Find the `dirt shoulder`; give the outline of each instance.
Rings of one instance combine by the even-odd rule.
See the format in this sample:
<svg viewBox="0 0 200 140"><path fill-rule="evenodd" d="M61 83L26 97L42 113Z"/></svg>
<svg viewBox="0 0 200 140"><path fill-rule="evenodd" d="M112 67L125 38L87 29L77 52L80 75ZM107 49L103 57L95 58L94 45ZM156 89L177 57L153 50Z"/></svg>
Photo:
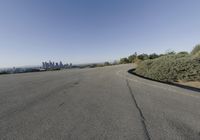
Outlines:
<svg viewBox="0 0 200 140"><path fill-rule="evenodd" d="M178 84L189 86L197 88L200 88L200 81L191 81L189 82L178 82Z"/></svg>

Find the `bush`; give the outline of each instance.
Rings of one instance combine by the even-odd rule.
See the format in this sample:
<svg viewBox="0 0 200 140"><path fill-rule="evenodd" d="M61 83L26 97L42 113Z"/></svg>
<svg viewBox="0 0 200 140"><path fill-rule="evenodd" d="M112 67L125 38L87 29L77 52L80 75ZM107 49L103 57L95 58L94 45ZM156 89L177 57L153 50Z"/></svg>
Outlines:
<svg viewBox="0 0 200 140"><path fill-rule="evenodd" d="M196 53L195 56L196 57L200 57L200 51Z"/></svg>
<svg viewBox="0 0 200 140"><path fill-rule="evenodd" d="M180 53L176 55L174 54L167 55L151 60L147 60L140 63L135 72L138 74L157 80L170 82L182 80L180 81L196 81L196 80L200 81L200 57L193 57L193 56Z"/></svg>
<svg viewBox="0 0 200 140"><path fill-rule="evenodd" d="M192 51L191 54L194 55L200 52L200 44L199 44L195 46Z"/></svg>
<svg viewBox="0 0 200 140"><path fill-rule="evenodd" d="M182 55L185 56L189 55L189 53L185 51L181 51L183 52L179 52L178 55Z"/></svg>
<svg viewBox="0 0 200 140"><path fill-rule="evenodd" d="M10 74L9 73L8 71L0 71L0 75L6 74Z"/></svg>

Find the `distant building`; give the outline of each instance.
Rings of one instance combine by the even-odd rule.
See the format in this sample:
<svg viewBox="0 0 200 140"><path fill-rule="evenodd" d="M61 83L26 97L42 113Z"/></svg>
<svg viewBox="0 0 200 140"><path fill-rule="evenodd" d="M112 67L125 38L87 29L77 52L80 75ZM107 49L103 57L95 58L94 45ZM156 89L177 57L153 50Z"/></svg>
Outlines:
<svg viewBox="0 0 200 140"><path fill-rule="evenodd" d="M42 68L46 70L53 69L51 70L56 69L70 68L72 67L72 63L69 64L65 63L67 64L63 64L61 60L58 64L58 62L54 62L50 61L48 62L42 62Z"/></svg>

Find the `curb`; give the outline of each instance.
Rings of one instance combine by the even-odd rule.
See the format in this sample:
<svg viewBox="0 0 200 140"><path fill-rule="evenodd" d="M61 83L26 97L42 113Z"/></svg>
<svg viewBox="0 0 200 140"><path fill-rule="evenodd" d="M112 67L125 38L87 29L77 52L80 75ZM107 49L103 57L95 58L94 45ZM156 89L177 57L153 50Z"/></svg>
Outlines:
<svg viewBox="0 0 200 140"><path fill-rule="evenodd" d="M135 71L135 69L131 69L127 71L129 72L128 73L132 74L141 78L152 81L161 83L170 85L178 87L185 89L192 90L193 91L200 92L200 88L193 87L185 85L177 84L179 83L166 82L153 79L147 77L137 74L133 71Z"/></svg>

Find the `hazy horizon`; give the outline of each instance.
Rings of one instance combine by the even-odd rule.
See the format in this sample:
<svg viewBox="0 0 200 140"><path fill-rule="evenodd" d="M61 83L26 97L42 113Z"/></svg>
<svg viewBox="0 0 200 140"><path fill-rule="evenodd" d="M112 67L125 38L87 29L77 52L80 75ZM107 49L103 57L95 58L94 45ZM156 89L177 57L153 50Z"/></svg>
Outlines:
<svg viewBox="0 0 200 140"><path fill-rule="evenodd" d="M13 0L2 0L0 3L0 15L1 19L0 26L0 68L17 66L40 65L42 61L60 61L77 64L109 61L113 61L132 54L135 52L139 53L164 53L168 50L181 51L186 51L190 52L194 46L199 43L199 38L200 34L199 30L200 21L199 17L200 9L199 10L200 1L196 0L187 1L177 0L162 1L154 0L150 1L142 0L103 0L99 1L95 0L49 0L48 2L44 0L21 0L17 1Z"/></svg>

